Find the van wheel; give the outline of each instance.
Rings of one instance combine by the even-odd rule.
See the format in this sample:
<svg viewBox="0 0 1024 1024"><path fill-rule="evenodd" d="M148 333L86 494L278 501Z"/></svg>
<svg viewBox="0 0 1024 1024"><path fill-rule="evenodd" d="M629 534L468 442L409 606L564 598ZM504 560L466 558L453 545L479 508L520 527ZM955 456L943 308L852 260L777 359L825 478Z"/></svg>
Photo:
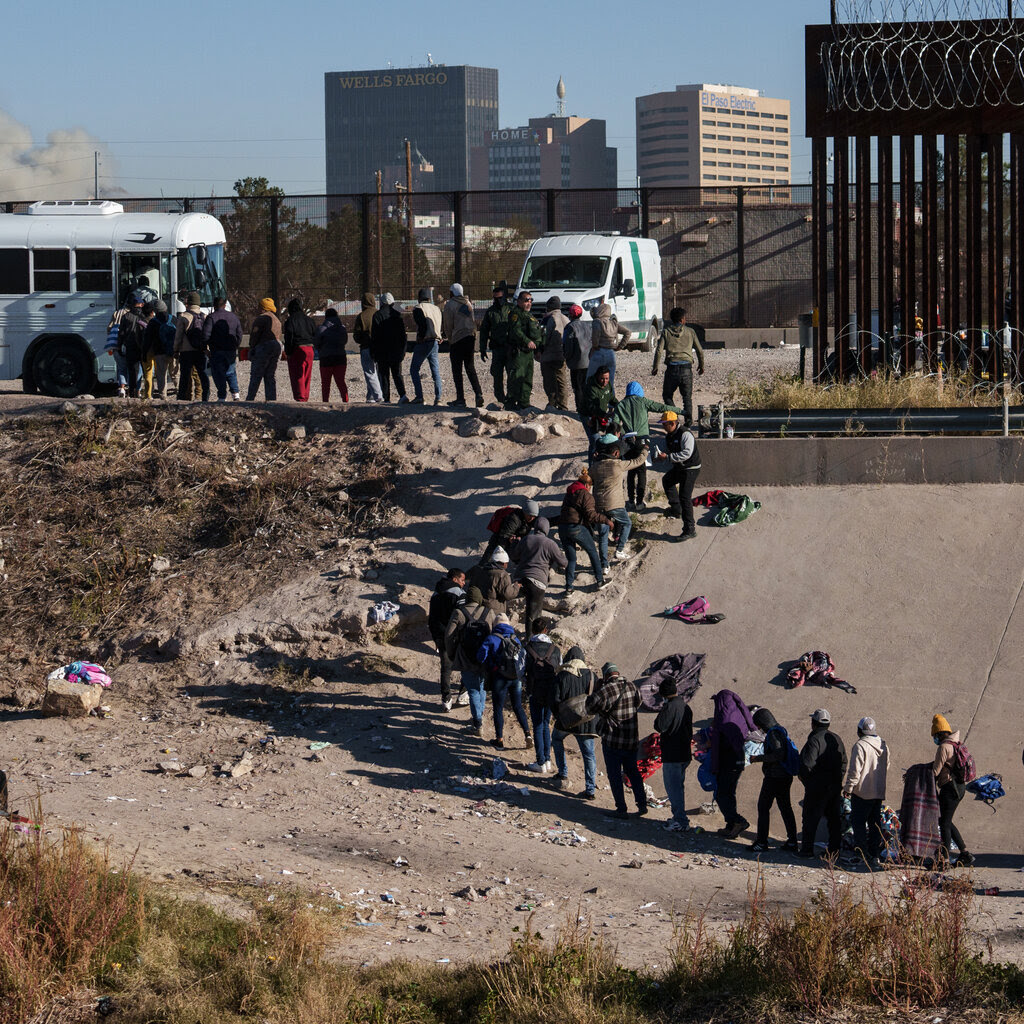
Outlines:
<svg viewBox="0 0 1024 1024"><path fill-rule="evenodd" d="M53 341L43 346L36 355L33 364L33 376L40 392L56 397L70 398L90 391L93 381L93 372L89 357L79 345L68 341Z"/></svg>

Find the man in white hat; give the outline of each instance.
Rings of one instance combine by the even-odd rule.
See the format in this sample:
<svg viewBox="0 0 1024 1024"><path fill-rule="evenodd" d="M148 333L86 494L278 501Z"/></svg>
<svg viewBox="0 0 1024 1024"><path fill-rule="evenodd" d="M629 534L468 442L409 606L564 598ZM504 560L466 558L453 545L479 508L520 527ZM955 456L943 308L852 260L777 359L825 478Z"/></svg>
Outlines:
<svg viewBox="0 0 1024 1024"><path fill-rule="evenodd" d="M875 720L864 716L858 723L858 739L852 748L842 794L851 801L851 822L853 829L855 847L869 860L876 858L882 850L881 809L885 797L888 761L888 747L878 735Z"/></svg>
<svg viewBox="0 0 1024 1024"><path fill-rule="evenodd" d="M831 717L827 709L819 708L811 714L811 731L800 753L800 777L805 787L802 827L802 844L797 856L807 858L814 857L814 846L819 823L824 815L828 826L828 855L835 858L840 854L842 829L841 818L841 793L847 762L845 747L840 737L830 730Z"/></svg>

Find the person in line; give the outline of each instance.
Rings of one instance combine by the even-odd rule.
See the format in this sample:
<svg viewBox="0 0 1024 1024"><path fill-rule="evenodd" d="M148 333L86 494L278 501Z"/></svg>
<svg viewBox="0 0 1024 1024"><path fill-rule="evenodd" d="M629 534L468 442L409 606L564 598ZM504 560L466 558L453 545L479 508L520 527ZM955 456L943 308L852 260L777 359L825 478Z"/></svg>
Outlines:
<svg viewBox="0 0 1024 1024"><path fill-rule="evenodd" d="M155 307L156 302L160 299L159 294L151 287L151 279L148 275L144 274L137 277L134 288L135 293L140 297L143 303Z"/></svg>
<svg viewBox="0 0 1024 1024"><path fill-rule="evenodd" d="M250 346L249 351L250 375L246 401L254 401L262 382L265 401L270 402L276 401L277 396L276 379L277 367L281 357L283 331L281 323L276 314L276 305L270 297L259 300L260 312L251 325L249 333Z"/></svg>
<svg viewBox="0 0 1024 1024"><path fill-rule="evenodd" d="M143 377L142 367L144 342L143 338L147 325L153 314L153 307L147 303L139 304L139 294L135 293L132 309L121 318L119 326L118 349L125 366L125 374L128 384L127 395L132 398L139 398Z"/></svg>
<svg viewBox="0 0 1024 1024"><path fill-rule="evenodd" d="M168 358L173 354L174 324L168 313L167 303L159 299L154 305L154 315L146 324L142 345L143 353L143 386L142 397L146 399L164 398Z"/></svg>
<svg viewBox="0 0 1024 1024"><path fill-rule="evenodd" d="M523 290L517 297L516 308L509 314L507 341L507 363L509 370L509 379L506 410L521 411L530 408L533 383L534 355L542 340L540 325L532 314L532 294Z"/></svg>
<svg viewBox="0 0 1024 1024"><path fill-rule="evenodd" d="M765 733L764 750L763 755L755 755L750 758L752 763L758 762L762 764L763 779L757 805L757 834L751 848L754 853L767 852L771 847L769 838L770 814L773 803L777 805L787 836L781 849L795 854L799 848L796 822L791 800L791 792L794 776L787 766L789 743L788 734L767 708L760 707L753 714L754 725Z"/></svg>
<svg viewBox="0 0 1024 1024"><path fill-rule="evenodd" d="M551 745L558 773L553 785L561 790L569 778L564 746L565 739L571 735L577 740L584 766L584 790L578 794L579 798L589 801L596 801L596 766L595 743L596 735L593 731L593 719L568 721L563 715L563 704L572 698L589 697L594 688L595 674L586 664L583 650L578 645L569 649L558 675L558 682L554 700L554 728L552 732Z"/></svg>
<svg viewBox="0 0 1024 1024"><path fill-rule="evenodd" d="M956 843L959 850L956 867L971 867L975 861L953 820L955 814L965 794L965 783L955 770L956 747L960 742L960 733L953 731L947 719L941 714L934 714L930 733L937 748L933 764L938 794L940 845L937 858L944 863L950 862L951 841Z"/></svg>
<svg viewBox="0 0 1024 1024"><path fill-rule="evenodd" d="M143 304L141 296L137 296L133 290L129 289L121 306L114 311L107 326L107 340L105 348L106 353L114 358L117 377L118 397L126 397L128 384L127 367L119 342L120 326L122 320L131 314L140 317Z"/></svg>
<svg viewBox="0 0 1024 1024"><path fill-rule="evenodd" d="M563 333L563 351L568 369L577 412L583 414L582 406L588 374L588 368L592 342L592 326L582 320L583 310L581 306L574 304L568 308L568 322Z"/></svg>
<svg viewBox="0 0 1024 1024"><path fill-rule="evenodd" d="M206 341L203 334L205 319L200 306L200 296L198 292L192 291L187 294L185 311L177 318L174 350L179 360L179 380L178 399L184 401L192 401L192 373L198 374L200 382L202 401L208 403L210 395L210 382L207 370L207 358Z"/></svg>
<svg viewBox="0 0 1024 1024"><path fill-rule="evenodd" d="M316 326L313 320L304 310L298 298L293 298L287 305L288 319L283 323L284 347L293 397L296 402L308 402L309 398L314 356L314 344L316 333Z"/></svg>
<svg viewBox="0 0 1024 1024"><path fill-rule="evenodd" d="M372 349L385 402L391 402L391 381L393 380L398 397L397 404L408 404L402 370L407 344L407 336L403 316L404 310L391 293L385 293L382 298L380 308L373 316L371 329Z"/></svg>
<svg viewBox="0 0 1024 1024"><path fill-rule="evenodd" d="M636 380L627 384L626 395L615 407L613 417L613 431L620 433L623 444L628 443L627 458L642 453L647 454L650 443L649 416L651 412L665 413L670 411L678 414L682 411L674 407L645 398L643 387ZM626 478L627 495L626 510L646 512L647 473L646 460L644 464L629 472Z"/></svg>
<svg viewBox="0 0 1024 1024"><path fill-rule="evenodd" d="M508 287L503 281L494 287L492 305L486 310L481 324L479 338L481 362L486 363L490 351L491 361L491 371L495 401L501 406L505 406L508 400L508 336L509 318L513 308L508 299Z"/></svg>
<svg viewBox="0 0 1024 1024"><path fill-rule="evenodd" d="M841 795L851 801L850 815L855 847L868 862L878 858L883 846L881 810L885 797L888 762L888 747L878 735L875 720L864 716L858 723L858 739L850 751L849 763Z"/></svg>
<svg viewBox="0 0 1024 1024"><path fill-rule="evenodd" d="M553 627L553 621L545 617L537 617L534 621L534 631L525 644L526 654L525 678L530 720L533 730L536 761L526 766L528 770L540 773L550 772L552 768L551 759L552 746L551 729L551 714L556 701L559 675L562 663L562 652L547 633Z"/></svg>
<svg viewBox="0 0 1024 1024"><path fill-rule="evenodd" d="M627 546L632 526L630 517L624 506L623 484L626 473L645 463L647 454L643 451L632 459L620 460L620 442L614 435L608 434L597 438L595 458L590 471L594 482L594 499L597 509L616 524L619 529L615 557L619 561L628 560L632 555ZM600 538L600 555L603 564L608 561L608 534L602 530Z"/></svg>
<svg viewBox="0 0 1024 1024"><path fill-rule="evenodd" d="M684 420L686 427L693 423L692 406L693 379L692 366L695 353L698 361L698 375L704 375L704 353L695 331L686 324L686 310L676 306L670 312L670 323L664 326L655 349L651 375L657 376L659 362L664 352L665 370L663 382L663 400L667 405L673 402L676 390L681 391Z"/></svg>
<svg viewBox="0 0 1024 1024"><path fill-rule="evenodd" d="M417 305L413 307L413 318L416 329L416 337L410 369L410 375L414 389L413 404L423 404L424 400L421 376L421 368L424 361L428 362L434 388L434 406L441 405L442 386L438 353L442 327L442 317L440 308L433 302L431 289L426 287L419 290Z"/></svg>
<svg viewBox="0 0 1024 1024"><path fill-rule="evenodd" d="M506 551L514 552L520 541L530 532L540 511L538 503L531 499L523 502L520 509L511 508L492 535L479 562L483 564L492 558L496 548L503 546Z"/></svg>
<svg viewBox="0 0 1024 1024"><path fill-rule="evenodd" d="M243 341L242 325L236 314L227 308L227 299L219 296L214 302L214 310L204 321L203 334L209 353L209 366L216 390L219 403L226 400L229 387L234 401L239 401L240 394L236 371L237 352Z"/></svg>
<svg viewBox="0 0 1024 1024"><path fill-rule="evenodd" d="M725 826L718 831L725 839L735 839L749 827L749 821L738 812L737 799L738 783L746 763L744 747L747 735L755 728L752 716L745 702L734 691L722 690L712 696L714 707L710 753L711 769L716 778L715 798L725 819Z"/></svg>
<svg viewBox="0 0 1024 1024"><path fill-rule="evenodd" d="M531 731L522 702L522 671L525 664L525 651L506 614L498 613L492 632L477 653L477 661L486 669L492 684L492 709L495 734L492 745L499 748L504 747L504 709L506 701L510 703L514 714L523 732L525 745L531 743Z"/></svg>
<svg viewBox="0 0 1024 1024"><path fill-rule="evenodd" d="M590 361L588 367L588 376L593 377L598 368L603 366L608 368L610 376L610 384L614 387L616 368L615 351L628 343L631 333L625 326L619 324L613 314L610 304L605 301L592 311L592 339Z"/></svg>
<svg viewBox="0 0 1024 1024"><path fill-rule="evenodd" d="M320 363L322 401L329 404L332 379L336 385L343 403L349 403L349 394L346 381L347 363L346 349L348 338L347 330L335 307L327 307L323 322L318 329L315 341L316 353Z"/></svg>
<svg viewBox="0 0 1024 1024"><path fill-rule="evenodd" d="M672 816L664 826L665 831L686 832L691 829L685 806L685 776L687 768L692 760L692 736L693 717L692 710L685 698L679 695L676 682L671 679L664 679L660 685L659 694L666 702L655 719L654 728L660 738L663 779L672 812Z"/></svg>
<svg viewBox="0 0 1024 1024"><path fill-rule="evenodd" d="M497 613L507 613L508 604L519 595L520 585L513 582L508 572L509 556L505 549L499 546L494 549L490 559L470 569L467 578L469 584L478 588L482 595L482 602Z"/></svg>
<svg viewBox="0 0 1024 1024"><path fill-rule="evenodd" d="M442 311L442 333L449 343L449 351L456 394L455 399L447 404L452 407L462 408L466 406L464 376L474 392L476 407L481 408L485 403L475 365L474 350L476 334L476 326L473 304L465 294L461 284L453 283L450 290L450 296Z"/></svg>
<svg viewBox="0 0 1024 1024"><path fill-rule="evenodd" d="M677 413L669 410L663 414L661 422L665 431L664 450L658 449L654 452L655 461L667 462L667 470L664 474L663 481L668 507L664 515L669 518L682 518L682 530L678 539L684 541L695 538L696 529L692 498L695 485L701 469L700 455L692 432L680 426Z"/></svg>
<svg viewBox="0 0 1024 1024"><path fill-rule="evenodd" d="M437 582L429 603L428 618L428 628L439 654L440 660L440 686L442 707L445 712L450 711L453 705L451 686L453 663L447 652L446 632L456 608L465 603L466 595L464 588L466 581L466 574L462 569L455 567L449 569L445 575Z"/></svg>
<svg viewBox="0 0 1024 1024"><path fill-rule="evenodd" d="M376 302L372 292L365 292L361 300L362 310L355 320L353 328L353 337L359 348L360 364L366 387L366 403L377 404L384 401L382 390L373 353L372 338L372 320L376 310Z"/></svg>
<svg viewBox="0 0 1024 1024"><path fill-rule="evenodd" d="M845 746L838 735L830 731L830 713L825 709L818 708L811 715L811 731L800 753L800 777L805 789L802 820L802 840L798 856L809 859L815 855L814 846L820 820L824 815L828 828L828 857L838 857L841 849L842 824L841 817L841 792L848 761Z"/></svg>
<svg viewBox="0 0 1024 1024"><path fill-rule="evenodd" d="M551 296L546 302L545 315L541 323L542 337L539 347L540 353L539 359L543 385L549 408L561 411L569 411L570 391L571 386L562 343L563 334L569 322L567 317L561 312L561 299L557 296Z"/></svg>
<svg viewBox="0 0 1024 1024"><path fill-rule="evenodd" d="M594 533L603 529L606 533L615 525L611 519L597 510L591 490L593 483L589 470L584 467L580 472L578 479L568 486L559 517L559 538L566 556L566 596L573 592L576 579L577 558L576 549L578 544L588 555L596 581L597 590L604 589L610 582L608 575L609 565L601 559Z"/></svg>
<svg viewBox="0 0 1024 1024"><path fill-rule="evenodd" d="M609 431L618 401L612 387L610 370L605 366L600 366L594 375L587 378L580 410L581 420L588 439L588 460L592 463L596 449L596 439Z"/></svg>
<svg viewBox="0 0 1024 1024"><path fill-rule="evenodd" d="M526 600L524 631L527 637L536 631L535 621L543 609L543 598L550 585L551 568L566 569L568 560L559 545L549 537L550 523L545 517L537 516L533 528L518 545L515 579L521 586Z"/></svg>
<svg viewBox="0 0 1024 1024"><path fill-rule="evenodd" d="M637 815L647 815L648 808L645 787L637 764L637 751L639 740L638 712L640 705L640 695L636 685L623 677L614 663L606 662L602 669L602 682L586 702L587 713L603 716L600 724L603 752L609 785L614 799L616 816L622 818L629 817L625 798L623 775L628 779L637 805Z"/></svg>
<svg viewBox="0 0 1024 1024"><path fill-rule="evenodd" d="M444 635L445 650L453 670L460 673L462 690L468 695L471 719L468 729L472 735L482 736L483 715L486 705L485 670L476 657L481 645L491 633L497 614L485 605L480 590L472 585L465 589L465 603L455 606Z"/></svg>

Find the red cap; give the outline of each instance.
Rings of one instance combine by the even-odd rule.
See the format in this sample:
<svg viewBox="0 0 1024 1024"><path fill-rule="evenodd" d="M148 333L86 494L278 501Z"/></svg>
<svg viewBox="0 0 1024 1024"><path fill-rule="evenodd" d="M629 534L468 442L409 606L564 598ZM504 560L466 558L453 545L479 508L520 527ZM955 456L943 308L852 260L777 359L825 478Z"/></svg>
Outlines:
<svg viewBox="0 0 1024 1024"><path fill-rule="evenodd" d="M575 304L569 307L569 315L575 319L583 316L583 310L581 306Z"/></svg>

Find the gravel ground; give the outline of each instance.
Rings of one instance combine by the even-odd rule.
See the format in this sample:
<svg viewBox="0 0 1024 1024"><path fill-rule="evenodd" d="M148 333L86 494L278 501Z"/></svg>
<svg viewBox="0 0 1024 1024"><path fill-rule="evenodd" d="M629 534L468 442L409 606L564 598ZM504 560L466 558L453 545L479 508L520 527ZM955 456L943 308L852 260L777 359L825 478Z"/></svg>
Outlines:
<svg viewBox="0 0 1024 1024"><path fill-rule="evenodd" d="M710 351L706 355L706 374L695 379L694 404L711 404L726 396L730 378L733 374L748 380L754 380L778 371L796 373L799 366L799 350L793 346L782 349L738 349ZM617 393L622 394L628 381L637 379L651 398L660 399L660 371L656 378L650 375L652 356L648 352L626 351L617 353ZM20 380L0 381L0 412L28 411L52 406L55 398L23 394ZM357 354L350 352L347 376L352 401L360 401L366 396ZM450 359L445 351L440 356L442 383L442 402L454 398ZM278 368L278 401L292 403L286 365ZM478 360L477 366L485 396L489 401L493 398L489 363L483 367ZM244 396L248 382L249 363L237 363L241 391ZM432 401L434 390L425 364L422 372L427 400ZM319 368L315 365L311 398L316 402L320 397ZM543 398L539 368L534 380L534 399ZM407 381L409 363L407 359L405 367ZM111 394L107 389L100 394Z"/></svg>

